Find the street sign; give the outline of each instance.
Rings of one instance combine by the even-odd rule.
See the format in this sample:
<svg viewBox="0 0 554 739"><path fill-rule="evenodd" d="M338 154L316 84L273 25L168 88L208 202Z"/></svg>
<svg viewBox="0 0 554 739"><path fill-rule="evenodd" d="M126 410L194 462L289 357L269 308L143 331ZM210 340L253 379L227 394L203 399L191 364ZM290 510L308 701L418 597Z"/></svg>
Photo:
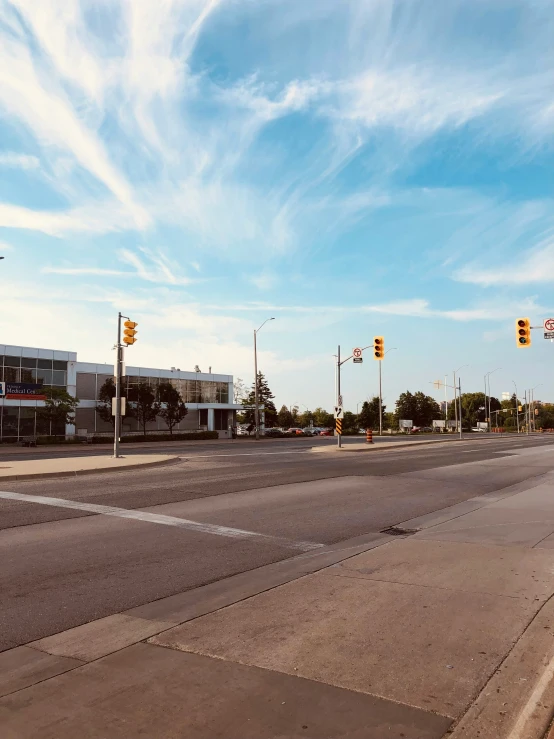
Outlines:
<svg viewBox="0 0 554 739"><path fill-rule="evenodd" d="M335 406L334 411L334 415L336 419L342 419L343 417L343 407L341 406Z"/></svg>
<svg viewBox="0 0 554 739"><path fill-rule="evenodd" d="M354 357L353 359L353 363L363 363L363 358L361 357Z"/></svg>
<svg viewBox="0 0 554 739"><path fill-rule="evenodd" d="M544 339L554 339L554 331L545 331L544 334Z"/></svg>
<svg viewBox="0 0 554 739"><path fill-rule="evenodd" d="M357 347L352 350L352 354L355 359L363 357L362 356L362 349L358 347Z"/></svg>
<svg viewBox="0 0 554 739"><path fill-rule="evenodd" d="M549 318L544 320L544 327L545 331L551 332L554 331L554 318Z"/></svg>
<svg viewBox="0 0 554 739"><path fill-rule="evenodd" d="M341 406L343 405L343 396L340 394L338 397L338 405Z"/></svg>
<svg viewBox="0 0 554 739"><path fill-rule="evenodd" d="M6 396L5 395L5 384L4 382L0 382L0 397Z"/></svg>

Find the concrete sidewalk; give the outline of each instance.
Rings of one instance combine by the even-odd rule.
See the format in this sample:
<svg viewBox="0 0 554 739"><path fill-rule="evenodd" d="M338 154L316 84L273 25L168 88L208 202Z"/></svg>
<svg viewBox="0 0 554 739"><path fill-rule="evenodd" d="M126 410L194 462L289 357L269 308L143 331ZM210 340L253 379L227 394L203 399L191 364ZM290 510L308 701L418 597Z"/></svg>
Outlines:
<svg viewBox="0 0 554 739"><path fill-rule="evenodd" d="M438 739L446 734L457 739L539 739L549 724L554 703L554 474L548 473L489 495L480 496L427 516L403 522L388 534L368 535L145 605L0 654L0 720L3 739L96 737L125 738L147 736L212 738L324 737ZM520 464L518 455L501 464Z"/></svg>
<svg viewBox="0 0 554 739"><path fill-rule="evenodd" d="M140 467L158 466L178 461L179 457L172 455L159 455L150 454L142 455L123 456L117 459L110 456L94 456L15 461L0 461L0 482L55 476L62 477L103 472L112 472L120 470L129 470Z"/></svg>

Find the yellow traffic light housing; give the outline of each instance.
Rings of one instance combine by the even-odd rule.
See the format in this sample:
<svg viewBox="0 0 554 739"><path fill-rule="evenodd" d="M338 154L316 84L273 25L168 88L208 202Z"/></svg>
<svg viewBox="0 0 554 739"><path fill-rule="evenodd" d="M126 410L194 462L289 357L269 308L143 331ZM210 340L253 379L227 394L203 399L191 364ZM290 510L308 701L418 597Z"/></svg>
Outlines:
<svg viewBox="0 0 554 739"><path fill-rule="evenodd" d="M373 359L381 361L384 357L385 353L384 342L384 336L375 336L373 342L374 340L373 351Z"/></svg>
<svg viewBox="0 0 554 739"><path fill-rule="evenodd" d="M136 328L138 324L135 322L128 320L124 321L123 342L128 346L135 343L137 339L135 338L137 333Z"/></svg>
<svg viewBox="0 0 554 739"><path fill-rule="evenodd" d="M528 348L531 344L531 327L529 318L518 318L515 323L516 333L516 343L519 348Z"/></svg>

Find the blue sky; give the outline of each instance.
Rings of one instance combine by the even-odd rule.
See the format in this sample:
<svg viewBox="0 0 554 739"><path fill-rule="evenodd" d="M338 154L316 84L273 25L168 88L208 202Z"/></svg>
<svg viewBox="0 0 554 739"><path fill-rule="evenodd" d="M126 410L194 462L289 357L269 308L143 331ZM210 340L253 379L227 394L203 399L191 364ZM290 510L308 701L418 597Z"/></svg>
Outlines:
<svg viewBox="0 0 554 739"><path fill-rule="evenodd" d="M501 367L491 378L493 393L538 385L535 396L554 401L551 383L554 347L536 330L530 350L515 348L513 318L527 314L535 325L554 313L554 183L553 6L548 0L65 0L0 0L0 255L0 342L76 350L81 360L112 361L117 310L139 322L139 342L127 352L127 364L188 369L196 365L252 380L252 330L270 316L276 316L259 334L259 363L280 403L333 406L333 353L368 344L381 333L391 351L384 364L384 394L390 407L400 391L422 389L441 398L430 383L463 364L463 390L481 390L484 372ZM343 388L347 408L376 392L377 364L368 355L362 366L344 365Z"/></svg>

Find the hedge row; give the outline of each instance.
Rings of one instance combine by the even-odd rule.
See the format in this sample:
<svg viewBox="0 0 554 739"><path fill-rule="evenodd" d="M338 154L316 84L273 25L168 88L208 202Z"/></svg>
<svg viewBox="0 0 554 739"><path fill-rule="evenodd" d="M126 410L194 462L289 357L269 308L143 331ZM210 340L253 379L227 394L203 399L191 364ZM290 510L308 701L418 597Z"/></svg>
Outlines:
<svg viewBox="0 0 554 739"><path fill-rule="evenodd" d="M168 433L139 435L130 435L121 437L121 443L150 442L162 442L188 440L209 440L218 439L218 431L200 431L202 432L176 433L172 435ZM101 436L92 436L92 444L107 443L111 441L111 437Z"/></svg>

